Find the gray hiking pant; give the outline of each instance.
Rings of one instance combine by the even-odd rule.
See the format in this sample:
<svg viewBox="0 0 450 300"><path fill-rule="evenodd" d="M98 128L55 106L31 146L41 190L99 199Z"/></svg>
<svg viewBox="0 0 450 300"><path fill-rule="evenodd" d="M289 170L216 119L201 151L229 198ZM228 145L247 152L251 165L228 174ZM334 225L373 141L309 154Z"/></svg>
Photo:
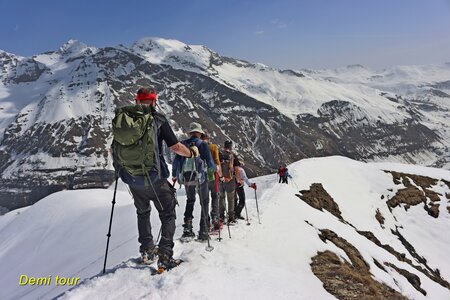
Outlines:
<svg viewBox="0 0 450 300"><path fill-rule="evenodd" d="M234 219L235 215L234 201L235 195L235 183L233 179L232 181L228 182L221 182L219 186L220 196L220 201L219 205L220 215L223 218L226 207L225 198L227 198L227 204L228 204L227 208L228 218L230 219Z"/></svg>
<svg viewBox="0 0 450 300"><path fill-rule="evenodd" d="M138 240L140 244L140 252L151 249L155 246L153 240L152 229L150 221L150 216L151 208L150 201L154 202L155 207L158 211L161 224L161 239L159 243L159 253L168 255L171 258L173 254L173 238L175 231L175 222L176 216L175 209L176 201L175 194L176 190L172 187L166 179L161 179L156 181L148 186L130 186L130 189L133 196L137 214L138 231L139 235Z"/></svg>
<svg viewBox="0 0 450 300"><path fill-rule="evenodd" d="M190 186L185 186L187 198L185 211L184 216L184 220L193 220L193 215L194 205L196 198L196 190L198 187L198 192L200 200L201 209L200 226L200 231L208 231L210 222L209 221L209 207L208 186L208 182L206 179L202 184Z"/></svg>
<svg viewBox="0 0 450 300"><path fill-rule="evenodd" d="M216 191L216 182L214 181L209 181L208 183L208 187L211 197L211 205L212 209L211 213L211 217L214 219L218 218L219 214L219 202L218 191Z"/></svg>

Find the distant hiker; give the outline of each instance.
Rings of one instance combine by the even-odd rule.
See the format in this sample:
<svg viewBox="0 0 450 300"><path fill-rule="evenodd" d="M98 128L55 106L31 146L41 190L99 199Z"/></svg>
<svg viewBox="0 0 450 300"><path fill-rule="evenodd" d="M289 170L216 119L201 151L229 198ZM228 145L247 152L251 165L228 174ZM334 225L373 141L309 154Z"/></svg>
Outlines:
<svg viewBox="0 0 450 300"><path fill-rule="evenodd" d="M236 179L236 184L235 207L235 218L244 220L245 218L241 216L241 213L245 205L245 198L244 183L248 185L251 188L255 190L257 189L256 183L251 183L248 178L244 169L244 160L240 158L240 166L237 167L239 174L239 179Z"/></svg>
<svg viewBox="0 0 450 300"><path fill-rule="evenodd" d="M186 206L184 216L184 228L182 236L182 241L189 241L195 237L192 224L194 205L196 197L196 189L199 195L201 208L200 227L197 239L201 241L205 241L209 238L208 234L210 222L208 218L209 214L208 210L209 206L207 168L211 169L215 172L217 167L213 162L209 145L200 139L201 135L204 131L199 123L194 122L190 124L189 130L190 138L181 142L187 146L195 146L199 151L199 156L194 160L177 155L174 160L172 168L172 174L173 180L178 180L180 184L184 184L186 192L187 198Z"/></svg>
<svg viewBox="0 0 450 300"><path fill-rule="evenodd" d="M217 171L215 173L213 169L208 168L207 172L208 176L208 187L211 197L211 207L212 207L211 211L212 225L214 231L220 229L219 216L219 179L222 175L221 169L220 167L219 152L217 144L210 142L210 134L205 131L205 133L201 135L201 139L205 141L205 142L209 144L210 150L213 160L217 167Z"/></svg>
<svg viewBox="0 0 450 300"><path fill-rule="evenodd" d="M292 180L292 176L289 174L288 169L289 168L285 168L285 171L283 179L283 183L289 184L288 183L288 178L291 178Z"/></svg>
<svg viewBox="0 0 450 300"><path fill-rule="evenodd" d="M136 98L136 105L127 106L117 109L112 127L114 140L112 145L114 162L114 166L123 182L128 184L134 199L134 204L136 208L141 258L143 263L152 263L159 255L158 267L164 269L170 269L178 265L180 261L173 258L173 238L175 231L176 205L175 190L167 180L170 174L162 152L162 142L164 141L171 150L179 155L186 157L192 157L198 155L198 150L194 147L189 148L178 142L165 116L155 110L157 95L154 88L139 88ZM155 207L158 211L160 220L162 224L161 231L161 239L157 248L154 243L151 229L150 216L151 208L150 201L154 202Z"/></svg>
<svg viewBox="0 0 450 300"><path fill-rule="evenodd" d="M280 166L278 170L279 180L279 182L288 184L288 178L292 178L293 177L289 174L288 169L286 165L282 165L284 166Z"/></svg>
<svg viewBox="0 0 450 300"><path fill-rule="evenodd" d="M286 167L280 165L278 169L277 175L278 173L279 177L279 183L281 183L283 181L284 184L284 180L286 169L287 171Z"/></svg>
<svg viewBox="0 0 450 300"><path fill-rule="evenodd" d="M228 215L228 223L232 224L236 223L235 216L234 200L235 196L235 187L236 189L235 179L237 176L240 181L239 175L239 171L237 168L240 164L240 163L237 157L232 151L232 141L225 141L224 145L224 149L220 153L220 159L222 174L220 178L220 201L219 205L220 217L223 223L225 215L225 198L227 199L228 209L227 211Z"/></svg>

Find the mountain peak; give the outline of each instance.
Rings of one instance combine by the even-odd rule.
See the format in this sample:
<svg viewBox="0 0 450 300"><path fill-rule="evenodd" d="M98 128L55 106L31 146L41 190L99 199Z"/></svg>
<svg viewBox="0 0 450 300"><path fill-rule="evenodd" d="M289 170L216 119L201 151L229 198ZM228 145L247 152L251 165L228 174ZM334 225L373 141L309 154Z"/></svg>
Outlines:
<svg viewBox="0 0 450 300"><path fill-rule="evenodd" d="M350 64L352 65L347 65L347 67L345 68L350 69L366 69L363 65L359 64Z"/></svg>
<svg viewBox="0 0 450 300"><path fill-rule="evenodd" d="M213 52L207 47L199 45L189 45L177 40L171 39L167 39L156 37L148 37L146 38L142 38L136 41L131 47L132 50L142 56L151 63L158 64L162 63L165 64L169 64L177 68L181 68L181 65L196 69L204 69L208 67L210 57Z"/></svg>
<svg viewBox="0 0 450 300"><path fill-rule="evenodd" d="M190 47L186 44L180 41L173 39L166 39L158 37L146 37L138 40L132 45L133 49L137 47L141 48L142 50L146 49L148 51L159 49L164 49L167 51L181 51L188 50Z"/></svg>
<svg viewBox="0 0 450 300"><path fill-rule="evenodd" d="M85 51L88 47L87 45L79 41L74 39L70 39L59 48L59 52L63 54L67 53L72 54L77 53L81 53Z"/></svg>

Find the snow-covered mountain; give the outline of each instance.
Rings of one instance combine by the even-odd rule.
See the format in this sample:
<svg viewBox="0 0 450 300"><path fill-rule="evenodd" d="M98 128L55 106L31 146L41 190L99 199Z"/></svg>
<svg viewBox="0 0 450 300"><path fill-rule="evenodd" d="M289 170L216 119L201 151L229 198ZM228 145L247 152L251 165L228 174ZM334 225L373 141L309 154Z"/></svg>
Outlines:
<svg viewBox="0 0 450 300"><path fill-rule="evenodd" d="M306 157L323 156L337 154L365 161L394 161L449 168L450 156L449 146L450 136L449 124L450 64L402 67L376 71L360 66L353 66L336 70L278 70L262 65L222 56L203 46L187 45L179 41L156 38L143 38L129 47L124 46L96 48L71 40L57 50L27 58L0 51L0 205L12 209L33 203L45 196L58 190L108 186L113 179L109 147L111 140L110 124L115 107L131 103L138 87L142 85L154 85L159 92L159 107L166 114L181 137L191 121L198 121L212 132L217 143L221 144L227 139L233 139L237 150L245 159L251 175L267 174L282 162L292 162Z"/></svg>
<svg viewBox="0 0 450 300"><path fill-rule="evenodd" d="M160 276L151 277L148 268L137 265L138 250L135 208L125 185L119 183L106 275L101 275L113 192L112 188L75 191L64 191L53 194L33 205L10 212L0 217L0 299L6 299L86 299L336 299L450 299L450 236L446 233L450 220L450 171L409 165L385 163L364 163L338 156L323 158L305 159L288 166L293 178L289 185L279 184L275 174L251 179L258 184L259 224L254 191L246 188L250 227L243 220L231 229L231 240L225 228L222 242L212 239L213 252L205 252L205 244L194 242L185 244L175 241L175 256L186 260L181 266ZM21 276L52 278L49 285L18 285ZM55 286L56 277L81 278L76 286ZM177 215L182 215L186 200L182 188L178 193ZM159 229L159 221L154 209L152 216L153 231L155 238ZM178 217L175 237L180 238L182 218ZM194 228L198 230L199 205L196 206Z"/></svg>

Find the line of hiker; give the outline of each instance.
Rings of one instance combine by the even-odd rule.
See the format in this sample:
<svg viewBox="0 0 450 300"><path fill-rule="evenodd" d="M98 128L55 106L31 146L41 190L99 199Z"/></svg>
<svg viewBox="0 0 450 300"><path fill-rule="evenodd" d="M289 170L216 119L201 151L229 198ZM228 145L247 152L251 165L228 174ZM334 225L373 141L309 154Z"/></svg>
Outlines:
<svg viewBox="0 0 450 300"><path fill-rule="evenodd" d="M149 264L158 258L158 268L163 270L175 267L182 261L173 258L173 254L176 212L174 208L177 204L175 182L185 186L187 198L184 214L183 234L181 239L187 240L195 238L193 230L193 215L196 193L198 193L201 210L197 240L209 242L209 233L220 232L223 224L232 225L236 223L236 218L242 219L241 213L245 205L244 183L256 191L256 184L249 181L243 168L244 164L232 150L232 141L226 141L222 150L215 144L210 141L211 136L196 122L191 123L188 131L190 138L179 142L164 115L156 111L157 94L154 88L139 88L133 105L117 108L112 126L114 139L112 144L113 162L117 176L130 187L136 209L141 257L142 263ZM153 201L161 222L160 239L158 246L155 245L151 230L150 215L151 208L150 201ZM163 141L175 155L172 167L172 184L167 180L170 174L162 150ZM105 267L107 256L115 199L114 195L105 261ZM211 198L211 212L208 210Z"/></svg>
<svg viewBox="0 0 450 300"><path fill-rule="evenodd" d="M256 190L256 184L249 182L239 158L232 150L232 141L226 141L221 152L218 146L210 141L211 137L202 127L199 123L193 122L190 126L189 133L190 137L180 143L189 146L198 147L200 155L195 158L186 158L181 155L176 154L172 167L172 179L174 183L177 181L185 186L187 198L181 242L191 241L195 236L192 223L194 206L197 191L201 208L201 214L197 241L208 241L210 234L215 234L221 230L224 222L229 226L237 223L236 218L242 218L241 212L245 204L245 195L243 187L244 182ZM209 205L211 199L211 212L209 212ZM239 196L239 205L236 203Z"/></svg>
<svg viewBox="0 0 450 300"><path fill-rule="evenodd" d="M286 165L280 165L278 169L277 173L279 177L279 183L284 183L288 184L288 178L291 178L292 180L292 176L289 174L288 169Z"/></svg>

